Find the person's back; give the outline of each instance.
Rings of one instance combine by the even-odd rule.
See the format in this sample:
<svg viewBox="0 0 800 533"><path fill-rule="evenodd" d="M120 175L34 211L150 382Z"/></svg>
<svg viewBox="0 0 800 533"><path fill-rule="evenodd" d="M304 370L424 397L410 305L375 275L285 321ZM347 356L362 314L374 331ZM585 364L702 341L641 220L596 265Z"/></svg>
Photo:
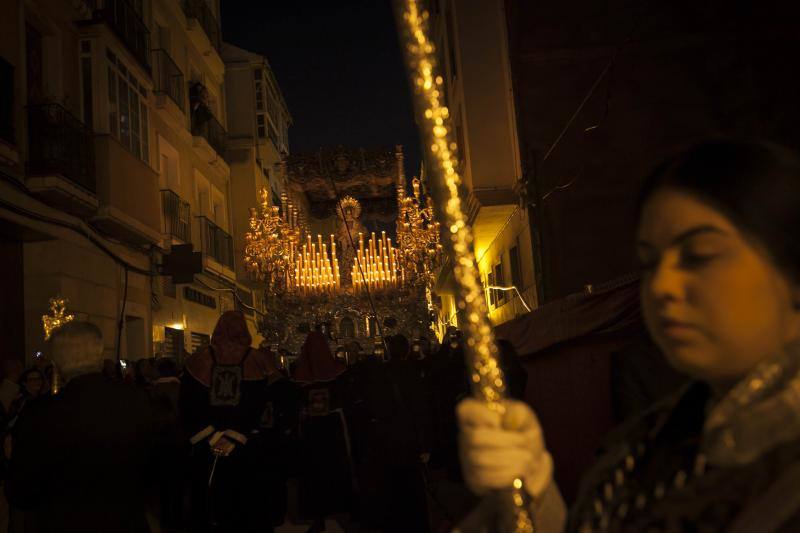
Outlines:
<svg viewBox="0 0 800 533"><path fill-rule="evenodd" d="M154 425L148 398L145 392L128 385L110 382L99 373L76 372L74 377L67 382L59 395L34 403L20 416L15 428L7 491L9 500L15 507L33 512L39 532L84 531L123 532L148 531L144 513L144 483L145 467L151 452ZM55 332L52 342L54 359L58 364L76 353L63 347L85 344L89 353L99 345L97 356L102 354L102 339L96 327L87 323L74 322ZM96 368L101 369L99 356Z"/></svg>
<svg viewBox="0 0 800 533"><path fill-rule="evenodd" d="M251 348L252 339L243 314L238 311L226 311L219 319L212 335L210 344L189 358L181 381L179 407L182 426L192 440L191 481L191 509L190 518L192 531L209 531L215 528L224 531L250 531L263 522L265 532L270 530L263 516L262 507L266 500L263 496L262 472L256 467L261 460L260 449L251 438L258 430L267 402L268 377L277 371L272 360L262 351Z"/></svg>

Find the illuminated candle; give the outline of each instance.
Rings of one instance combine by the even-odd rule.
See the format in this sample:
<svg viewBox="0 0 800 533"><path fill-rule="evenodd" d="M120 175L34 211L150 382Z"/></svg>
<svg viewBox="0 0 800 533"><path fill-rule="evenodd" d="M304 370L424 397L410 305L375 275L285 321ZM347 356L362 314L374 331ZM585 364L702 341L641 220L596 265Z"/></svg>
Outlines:
<svg viewBox="0 0 800 533"><path fill-rule="evenodd" d="M394 248L392 248L392 239L387 240L387 244L389 247L389 272L394 272Z"/></svg>

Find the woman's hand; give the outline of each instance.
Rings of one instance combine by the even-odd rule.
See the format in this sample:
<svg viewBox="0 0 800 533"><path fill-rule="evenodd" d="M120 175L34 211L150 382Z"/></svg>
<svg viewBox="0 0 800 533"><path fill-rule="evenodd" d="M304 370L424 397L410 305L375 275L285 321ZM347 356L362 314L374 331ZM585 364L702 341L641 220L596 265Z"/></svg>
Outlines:
<svg viewBox="0 0 800 533"><path fill-rule="evenodd" d="M540 425L533 411L524 403L510 399L504 402L505 412L502 416L480 401L468 397L457 405L457 411L460 427L459 441L461 462L465 479L470 489L477 494L483 494L491 490L511 488L515 478L522 479L527 492L535 498L541 495L551 482L553 467L552 458L546 450Z"/></svg>

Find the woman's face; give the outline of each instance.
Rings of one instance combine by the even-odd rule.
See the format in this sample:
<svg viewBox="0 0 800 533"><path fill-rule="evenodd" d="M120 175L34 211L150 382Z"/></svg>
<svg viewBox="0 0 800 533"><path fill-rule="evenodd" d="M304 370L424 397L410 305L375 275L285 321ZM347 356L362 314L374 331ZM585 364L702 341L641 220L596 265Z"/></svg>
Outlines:
<svg viewBox="0 0 800 533"><path fill-rule="evenodd" d="M27 375L24 385L27 392L32 396L37 396L41 393L44 383L43 377L37 372L32 372Z"/></svg>
<svg viewBox="0 0 800 533"><path fill-rule="evenodd" d="M761 249L743 236L730 220L718 211L687 193L671 189L664 189L654 193L644 205L638 233L637 251L643 266L641 297L646 324L653 337L673 366L695 377L712 383L729 384L743 377L758 363L798 336L800 319L796 305L799 291L784 276Z"/></svg>

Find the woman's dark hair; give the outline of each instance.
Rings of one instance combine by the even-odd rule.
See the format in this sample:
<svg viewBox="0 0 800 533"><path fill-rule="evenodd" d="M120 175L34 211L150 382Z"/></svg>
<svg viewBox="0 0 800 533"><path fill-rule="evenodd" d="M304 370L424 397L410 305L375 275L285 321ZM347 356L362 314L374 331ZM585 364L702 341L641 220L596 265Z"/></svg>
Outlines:
<svg viewBox="0 0 800 533"><path fill-rule="evenodd" d="M644 181L639 198L637 219L639 219L645 202L656 192L665 188L683 191L718 210L733 222L744 236L762 245L774 262L791 280L800 281L800 180L800 155L791 149L767 142L741 139L712 139L693 145L661 163Z"/></svg>

